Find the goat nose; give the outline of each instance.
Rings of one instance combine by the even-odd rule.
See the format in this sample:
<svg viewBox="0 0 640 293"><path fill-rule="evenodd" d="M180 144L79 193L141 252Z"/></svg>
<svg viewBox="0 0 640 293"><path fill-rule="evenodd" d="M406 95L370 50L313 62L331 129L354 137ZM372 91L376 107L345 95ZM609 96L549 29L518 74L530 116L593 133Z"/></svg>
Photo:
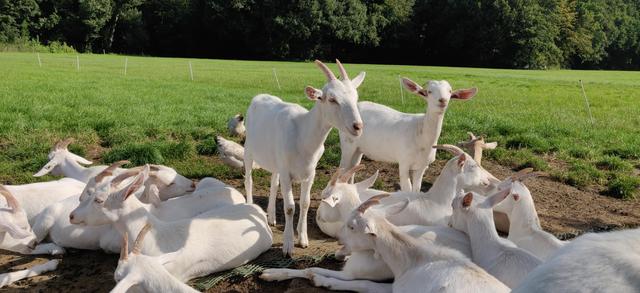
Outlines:
<svg viewBox="0 0 640 293"><path fill-rule="evenodd" d="M74 220L74 215L72 214L69 215L69 220L72 221Z"/></svg>
<svg viewBox="0 0 640 293"><path fill-rule="evenodd" d="M439 102L444 104L446 101L444 98L441 98L438 100Z"/></svg>
<svg viewBox="0 0 640 293"><path fill-rule="evenodd" d="M357 122L353 124L354 131L355 130L357 131L362 130L363 126L363 123L361 122Z"/></svg>

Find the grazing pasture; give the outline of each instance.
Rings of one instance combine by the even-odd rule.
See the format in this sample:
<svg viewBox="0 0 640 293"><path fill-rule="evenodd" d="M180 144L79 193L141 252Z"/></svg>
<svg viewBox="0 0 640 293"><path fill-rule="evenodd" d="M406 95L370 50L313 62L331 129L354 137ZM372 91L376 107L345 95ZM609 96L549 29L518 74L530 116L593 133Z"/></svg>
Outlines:
<svg viewBox="0 0 640 293"><path fill-rule="evenodd" d="M304 95L304 86L321 87L326 80L310 62L274 62L135 57L111 55L84 55L40 54L41 67L34 53L0 53L0 184L15 184L53 180L53 176L31 177L48 161L47 154L54 142L67 137L76 138L69 150L96 162L107 163L127 159L134 164L159 163L173 167L181 174L192 179L212 176L229 183L242 192L243 170L227 168L216 156L215 135L227 136L227 120L237 113L244 113L254 95L261 93L269 93L310 108L312 103ZM498 149L485 151L485 168L502 179L515 170L528 167L550 172L552 179L536 179L530 188L539 211L543 227L555 234L579 232L640 224L639 201L633 199L639 188L640 148L640 72L553 70L548 71L353 64L344 64L349 73L368 72L365 81L359 88L360 100L381 103L405 112L425 112L425 101L401 89L399 77L404 76L422 84L430 79L448 80L454 89L476 87L480 90L472 100L451 102L446 114L440 143L455 143L467 139L467 131L488 136L486 141L498 141ZM104 291L112 288L116 256L107 256L102 253L72 251L57 270L43 278L56 278L68 282L101 280L92 288ZM340 161L340 149L337 131L333 130L326 142L326 150L319 164L311 197L317 196ZM397 188L397 166L365 161L368 167L358 178L366 178L377 168L381 169L381 178L374 187L390 191ZM296 254L312 253L319 247L336 247L335 242L319 232L314 221L309 221L311 246L305 250L296 249ZM253 173L258 197L255 201L266 209L269 180L268 172L257 170ZM260 283L255 277L242 284L226 283L225 290L265 290L276 284ZM20 258L14 255L0 260L1 271L37 258ZM431 182L444 166L441 159L429 168L425 181ZM579 81L583 82L593 118L592 122ZM277 243L282 241L282 225L273 228ZM277 205L279 223L283 223L281 201ZM314 199L309 219L314 219L317 203ZM338 69L332 61L327 63L335 73ZM24 281L17 286L28 287L30 283ZM290 286L299 280L276 286ZM629 199L624 201L607 196ZM616 218L607 223L606 217ZM329 266L338 266L329 260Z"/></svg>

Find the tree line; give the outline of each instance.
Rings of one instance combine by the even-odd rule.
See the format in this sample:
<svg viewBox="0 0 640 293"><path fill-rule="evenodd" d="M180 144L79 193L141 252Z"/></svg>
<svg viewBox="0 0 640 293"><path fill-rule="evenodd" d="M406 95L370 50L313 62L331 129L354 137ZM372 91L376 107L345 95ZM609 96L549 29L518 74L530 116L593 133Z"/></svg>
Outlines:
<svg viewBox="0 0 640 293"><path fill-rule="evenodd" d="M144 55L246 59L295 60L339 57L345 61L368 63L425 64L432 65L543 69L547 68L640 69L640 0L0 0L0 43L10 43L33 39L44 45L63 42L82 52L140 54Z"/></svg>

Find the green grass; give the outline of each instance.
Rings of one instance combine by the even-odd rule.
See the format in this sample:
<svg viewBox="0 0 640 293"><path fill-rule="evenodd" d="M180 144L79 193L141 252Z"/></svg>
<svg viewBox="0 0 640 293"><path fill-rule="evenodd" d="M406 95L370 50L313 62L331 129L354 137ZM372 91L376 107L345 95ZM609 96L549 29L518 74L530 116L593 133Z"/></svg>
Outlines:
<svg viewBox="0 0 640 293"><path fill-rule="evenodd" d="M215 166L207 158L215 153L214 135L225 132L227 119L236 113L244 113L253 95L270 93L309 108L313 104L302 95L306 84L321 88L325 78L312 63L238 61L166 58L128 57L127 76L124 75L125 56L111 55L80 55L80 71L76 71L76 55L40 54L43 67L38 67L37 56L31 53L0 53L0 182L13 184L52 179L31 177L46 161L46 155L53 141L70 136L77 138L71 149L80 154L99 154L98 161L107 162L128 158L136 163L154 162L173 166L189 177L215 176L222 178L241 178L241 173L222 166ZM621 189L636 192L630 181L638 165L640 156L640 72L556 70L547 71L348 64L347 69L354 76L360 71L367 71L367 77L359 90L361 99L382 103L404 112L423 112L426 104L419 98L404 91L404 103L401 98L398 76L406 76L421 83L431 79L446 79L456 88L478 86L479 94L470 101L452 101L446 115L441 142L453 143L466 138L466 131L487 135L489 141L499 141L499 148L486 154L488 158L515 168L532 167L553 172L558 179L580 187L595 186L614 195ZM336 167L339 161L339 142L334 130L327 141L327 149L319 167ZM578 80L583 80L595 123L591 125ZM189 79L189 60L193 64L194 82ZM272 70L277 71L282 89L278 89Z"/></svg>

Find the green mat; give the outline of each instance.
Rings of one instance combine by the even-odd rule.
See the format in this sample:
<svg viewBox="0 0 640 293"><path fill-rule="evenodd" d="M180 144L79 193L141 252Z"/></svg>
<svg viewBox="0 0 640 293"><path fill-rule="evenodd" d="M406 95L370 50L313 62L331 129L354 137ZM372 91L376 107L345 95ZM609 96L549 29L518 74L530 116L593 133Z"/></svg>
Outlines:
<svg viewBox="0 0 640 293"><path fill-rule="evenodd" d="M283 258L281 249L277 248L273 248L262 254L259 258L244 265L233 269L221 272L193 280L189 283L197 289L202 291L207 290L215 286L219 283L226 280L240 280L245 279L268 268L288 268L295 264L299 264L305 267L309 267L317 265L327 259L334 259L334 252L325 250L321 248L317 248L310 251L307 254L292 258Z"/></svg>

